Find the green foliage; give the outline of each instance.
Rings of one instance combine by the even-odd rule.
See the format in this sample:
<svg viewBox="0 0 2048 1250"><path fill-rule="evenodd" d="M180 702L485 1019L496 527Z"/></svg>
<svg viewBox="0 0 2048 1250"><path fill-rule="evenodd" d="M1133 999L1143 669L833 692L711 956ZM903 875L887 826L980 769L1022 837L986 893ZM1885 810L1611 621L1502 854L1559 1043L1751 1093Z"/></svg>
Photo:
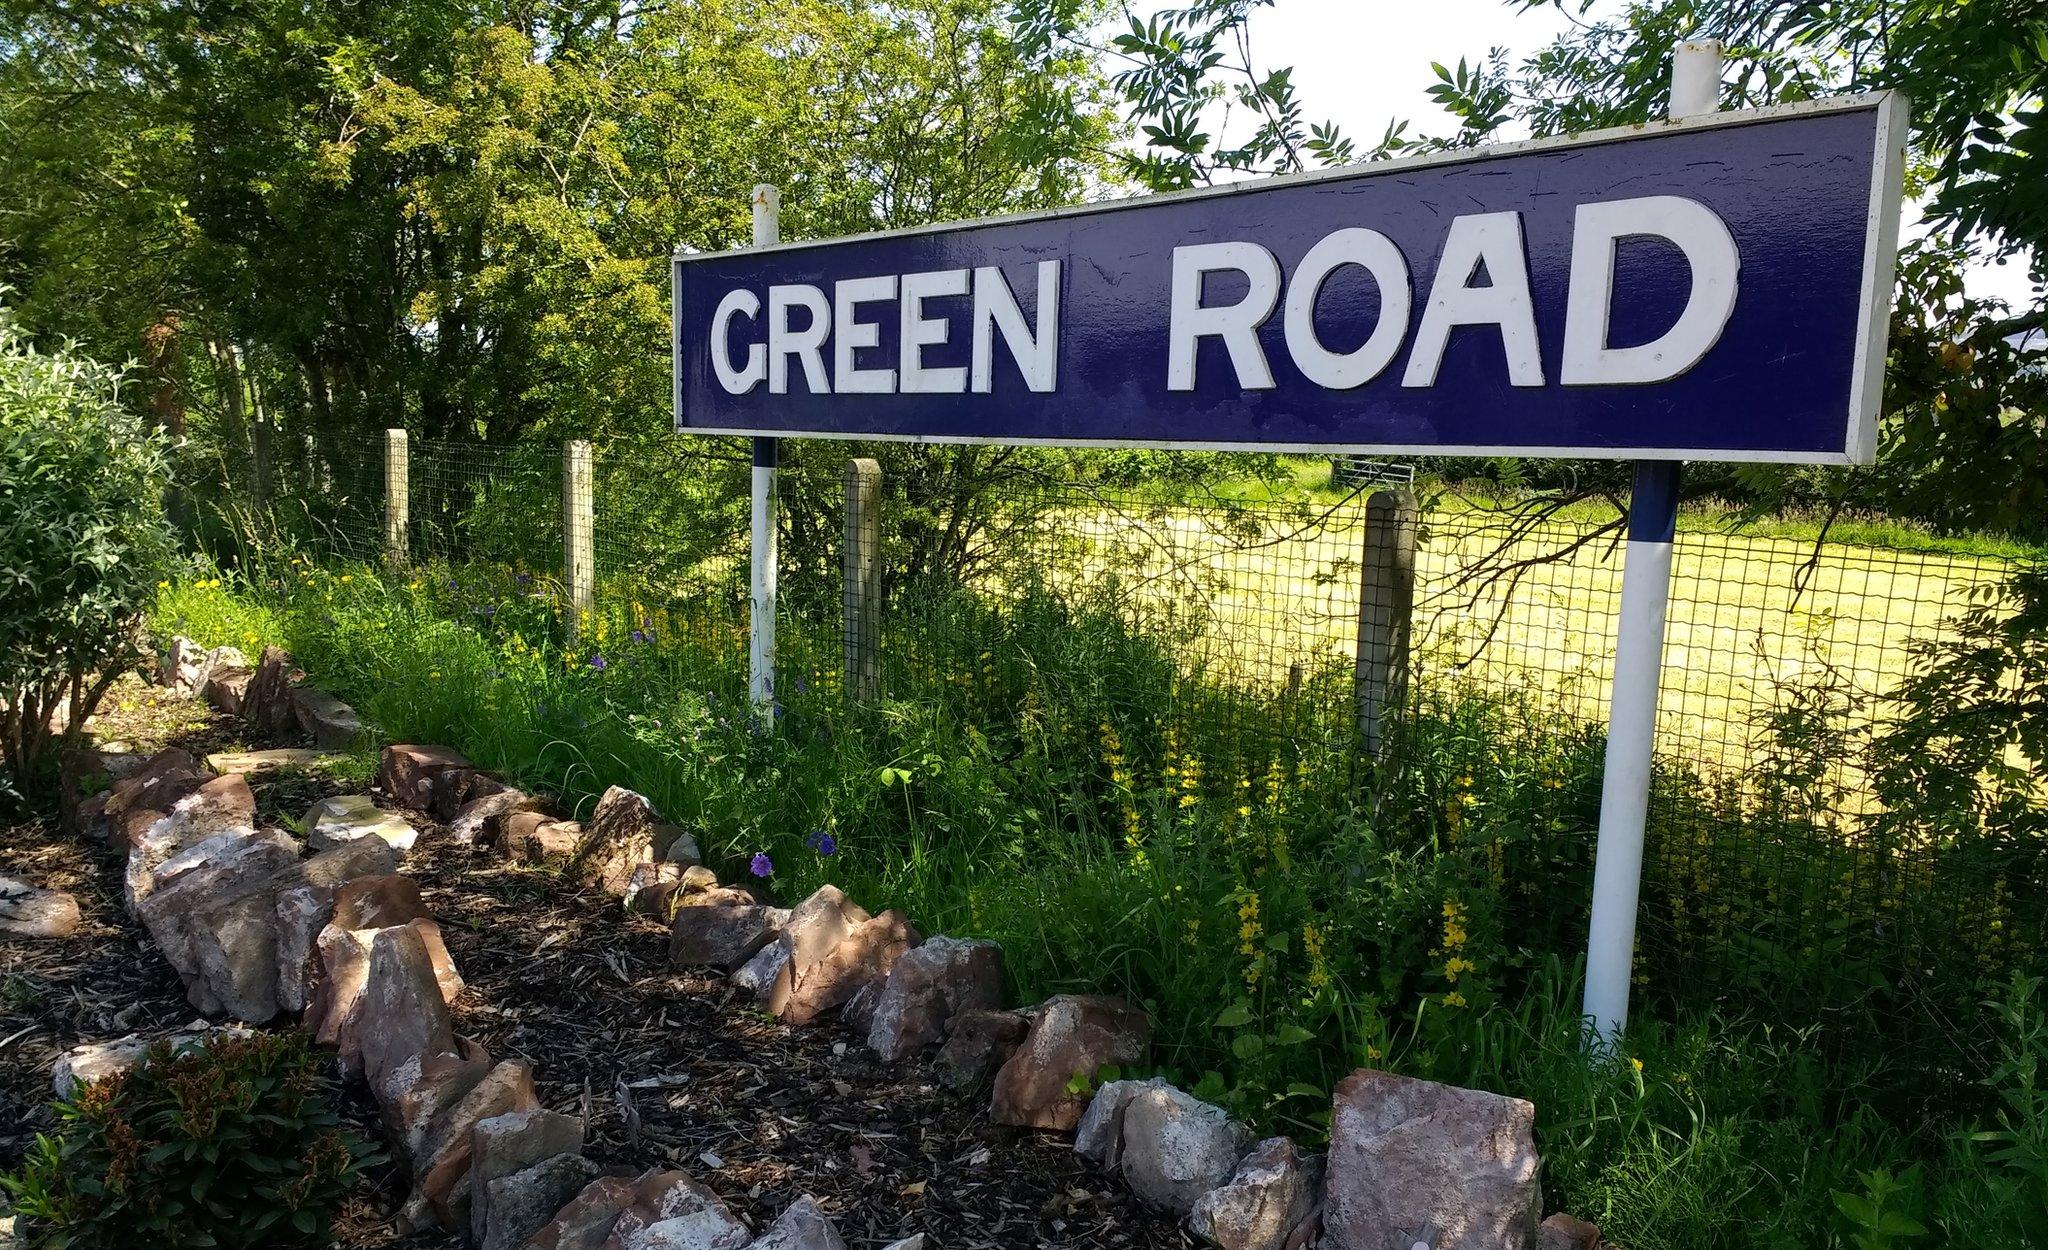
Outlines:
<svg viewBox="0 0 2048 1250"><path fill-rule="evenodd" d="M1326 1130L1329 1088L1354 1066L1371 1065L1533 1099L1550 1201L1602 1223L1621 1245L1680 1248L1853 1244L1852 1207L1895 1232L1899 1214L1961 1244L2019 1245L2042 1119L2020 1055L2041 1046L2037 988L2015 989L2011 1016L1973 1005L1979 980L2032 957L1965 884L1998 862L1930 853L1890 891L1843 892L1899 863L1833 810L1823 763L1841 749L1837 693L1790 691L1756 747L1754 777L1723 784L1671 767L1656 779L1660 834L1644 891L1682 932L1646 931L1646 989L1622 1059L1587 1061L1572 953L1582 947L1602 742L1597 732L1564 729L1477 687L1427 690L1396 776L1367 779L1353 765L1342 668L1307 672L1295 696L1262 695L1184 670L1187 619L1132 615L1105 587L1011 579L999 600L928 584L893 603L881 706L850 709L840 696L837 633L789 618L780 637L782 713L767 733L745 702L745 634L729 604L703 597L639 604L608 589L581 645L568 646L554 588L495 567L433 567L392 582L361 568L297 564L264 573L245 589L180 586L164 594L164 624L278 643L398 736L451 742L482 763L586 805L609 783L633 785L694 834L721 875L743 876L756 852L773 860L769 887L793 899L829 879L873 907L901 906L925 931L994 938L1003 944L1015 1002L1077 990L1123 993L1155 1014L1160 1069L1252 1122L1313 1140ZM1870 936L1886 927L1926 937L1915 966L1954 991L1932 1031L1906 1018ZM1774 1013L1803 1000L1828 1026L1788 1029ZM1991 1075L1980 1099L1952 1087L1955 1070ZM1957 1021L1982 1047L1957 1049Z"/></svg>
<svg viewBox="0 0 2048 1250"><path fill-rule="evenodd" d="M205 1247L259 1248L327 1244L331 1214L371 1159L369 1146L342 1128L316 1058L302 1034L284 1033L216 1039L176 1051L161 1043L130 1073L91 1083L57 1106L61 1127L54 1136L39 1136L21 1175L0 1179L14 1201L30 1250L114 1250L141 1245L169 1250Z"/></svg>
<svg viewBox="0 0 2048 1250"><path fill-rule="evenodd" d="M137 625L174 556L172 536L164 520L163 493L169 480L160 436L120 401L120 373L72 355L37 351L6 312L0 309L0 767L0 794L11 786L35 795L49 789L57 764L52 717L68 726L62 741L71 744L113 680L139 657Z"/></svg>

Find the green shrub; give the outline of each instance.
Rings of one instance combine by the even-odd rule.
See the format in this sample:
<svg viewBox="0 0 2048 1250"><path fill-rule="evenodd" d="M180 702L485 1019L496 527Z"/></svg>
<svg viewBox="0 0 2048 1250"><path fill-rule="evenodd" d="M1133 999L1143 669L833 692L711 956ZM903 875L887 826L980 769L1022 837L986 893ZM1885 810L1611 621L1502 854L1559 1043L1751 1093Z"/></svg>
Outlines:
<svg viewBox="0 0 2048 1250"><path fill-rule="evenodd" d="M333 1210L369 1160L369 1146L341 1128L330 1090L303 1035L288 1033L216 1040L174 1052L160 1043L133 1072L92 1083L56 1106L63 1124L55 1136L39 1136L21 1175L0 1178L24 1222L29 1250L95 1250L103 1248L269 1247L323 1243Z"/></svg>
<svg viewBox="0 0 2048 1250"><path fill-rule="evenodd" d="M120 371L60 352L40 352L0 309L0 710L0 794L11 788L28 797L51 789L60 764L107 689L139 656L139 623L155 586L174 558L174 542L162 505L169 474L161 436L119 401ZM51 729L54 717L70 726L61 735Z"/></svg>

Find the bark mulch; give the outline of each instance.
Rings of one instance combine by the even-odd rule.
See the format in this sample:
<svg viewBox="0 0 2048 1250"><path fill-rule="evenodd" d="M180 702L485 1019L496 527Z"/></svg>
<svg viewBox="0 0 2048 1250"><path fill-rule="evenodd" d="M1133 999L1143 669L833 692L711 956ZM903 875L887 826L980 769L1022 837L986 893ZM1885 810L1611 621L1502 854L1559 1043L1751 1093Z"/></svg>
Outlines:
<svg viewBox="0 0 2048 1250"><path fill-rule="evenodd" d="M853 1035L830 1024L795 1030L776 1023L715 975L669 968L665 927L623 914L617 900L464 848L417 812L422 837L401 869L419 881L468 986L455 1008L456 1027L498 1057L530 1060L543 1104L588 1117L588 1155L603 1166L684 1168L717 1191L759 1231L799 1195L816 1196L854 1250L870 1250L922 1231L933 1250L1063 1246L1144 1249L1197 1245L1175 1220L1143 1209L1121 1185L1077 1159L1067 1137L991 1126L985 1093L957 1095L936 1082L923 1059L887 1068ZM37 1129L47 1129L50 1064L69 1046L133 1031L166 1030L194 1018L175 977L120 906L120 870L99 847L85 848L36 823L0 834L0 870L77 892L88 923L73 940L0 947L0 1169L16 1166ZM465 1244L447 1233L400 1235L391 1218L405 1195L401 1169L386 1162L339 1218L336 1245L347 1250L421 1250ZM360 782L310 771L253 779L260 813L297 815L321 796L362 790ZM213 715L153 739L146 716L124 719L119 732L140 747L240 745L238 724ZM349 1117L374 1135L376 1114L359 1088L344 1095Z"/></svg>

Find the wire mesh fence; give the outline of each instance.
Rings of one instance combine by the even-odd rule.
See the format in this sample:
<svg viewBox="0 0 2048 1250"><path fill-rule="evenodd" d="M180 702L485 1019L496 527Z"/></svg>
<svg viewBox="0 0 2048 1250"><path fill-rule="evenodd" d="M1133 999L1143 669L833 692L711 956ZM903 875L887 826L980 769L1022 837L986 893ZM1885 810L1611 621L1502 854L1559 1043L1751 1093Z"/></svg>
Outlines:
<svg viewBox="0 0 2048 1250"><path fill-rule="evenodd" d="M1049 714L992 663L983 639L996 629L1033 628L1062 647L1126 649L1118 679L1158 689L1168 741L1201 741L1203 777L1171 784L1226 789L1310 759L1346 761L1363 818L1411 827L1440 842L1480 841L1530 948L1569 954L1583 946L1598 805L1597 775L1624 560L1618 527L1531 520L1526 514L1434 511L1404 519L1413 568L1389 580L1386 532L1363 488L1334 503L1234 499L1056 455L981 448L849 473L843 450L807 444L781 476L778 687L878 692L884 700L952 700L986 720L1023 723ZM1641 980L1656 994L1748 995L1788 1020L1820 1020L1846 1003L1883 993L1937 1041L1961 984L2041 963L2048 887L2036 848L1878 836L1868 743L1899 714L1897 688L1980 595L2016 572L2006 559L1687 532L1676 545L1640 928ZM746 680L749 460L737 443L659 438L605 442L590 450L587 506L559 450L417 443L410 447L408 559L417 564L488 565L578 588L577 550L588 550L587 642L659 636ZM338 555L367 560L385 555L382 447L374 441L308 443L280 465L271 509ZM1410 740L1392 756L1375 748L1368 712L1392 704ZM1107 689L1069 694L1069 711L1133 697ZM1474 752L1516 777L1474 776ZM864 498L878 515L856 524L847 500ZM1136 748L1096 744L1120 768ZM1099 732L1092 724L1065 727L1074 743Z"/></svg>

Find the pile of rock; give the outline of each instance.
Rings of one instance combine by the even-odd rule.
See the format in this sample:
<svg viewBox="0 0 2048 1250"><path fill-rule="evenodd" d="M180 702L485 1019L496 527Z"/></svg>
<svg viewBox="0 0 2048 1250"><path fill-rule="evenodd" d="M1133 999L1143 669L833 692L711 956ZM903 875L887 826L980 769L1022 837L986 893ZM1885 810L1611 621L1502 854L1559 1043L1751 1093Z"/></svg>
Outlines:
<svg viewBox="0 0 2048 1250"><path fill-rule="evenodd" d="M346 749L364 733L365 725L354 709L331 694L304 684L306 674L293 666L290 656L280 648L268 646L254 666L240 650L226 646L205 650L188 638L177 636L158 654L158 680L160 685L200 696L222 712L239 717L263 735L309 734L320 748Z"/></svg>
<svg viewBox="0 0 2048 1250"><path fill-rule="evenodd" d="M1150 1056L1152 1022L1145 1011L1111 996L1061 995L1025 1010L1002 1010L1003 954L993 942L920 935L899 911L871 914L830 884L787 910L703 867L696 842L632 790L608 789L586 823L565 819L446 748L404 744L384 750L376 785L388 800L447 822L459 842L524 862L548 862L668 923L673 963L718 968L783 1022L802 1026L835 1015L887 1063L935 1048L935 1072L957 1089L987 1085L996 1123L1076 1134L1075 1150L1225 1250L1381 1250L1591 1250L1599 1230L1560 1214L1542 1222L1533 1107L1524 1101L1361 1069L1335 1091L1328 1158L1304 1152L1285 1136L1258 1141L1223 1111L1159 1079L1092 1082L1106 1068L1143 1068ZM371 1089L394 1146L414 1178L405 1221L465 1229L475 1244L497 1250L844 1250L827 1216L810 1198L791 1204L760 1237L714 1193L683 1171L607 1172L583 1156L584 1123L539 1106L529 1066L493 1058L454 1031L449 1007L464 987L415 883L395 872L396 857L413 844L413 823L364 795L325 800L306 815L310 855L280 830L257 831L246 781L208 772L177 751L160 754L109 792L97 817L130 847L129 902L184 979L195 1006L258 1024L291 1011ZM138 1049L129 1038L69 1063L72 1080L98 1074ZM919 1237L889 1250L921 1250Z"/></svg>

